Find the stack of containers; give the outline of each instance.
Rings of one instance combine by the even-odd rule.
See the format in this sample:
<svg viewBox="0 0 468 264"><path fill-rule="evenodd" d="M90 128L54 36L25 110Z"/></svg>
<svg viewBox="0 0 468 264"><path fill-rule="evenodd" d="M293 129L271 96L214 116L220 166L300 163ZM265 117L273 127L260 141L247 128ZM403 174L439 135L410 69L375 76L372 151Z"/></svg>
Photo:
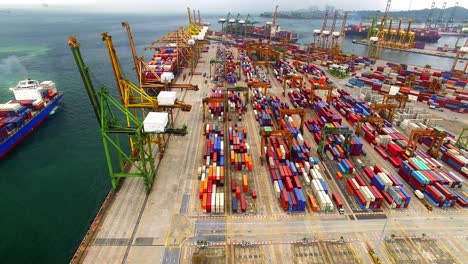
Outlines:
<svg viewBox="0 0 468 264"><path fill-rule="evenodd" d="M204 163L198 170L198 177L200 180L200 184L199 197L201 201L203 212L209 213L220 214L224 213L224 141L223 139L224 135L222 127L214 124L207 124L205 129L206 141L203 154L204 159Z"/></svg>
<svg viewBox="0 0 468 264"><path fill-rule="evenodd" d="M250 146L247 142L247 131L245 127L242 131L238 131L238 127L236 123L229 128L230 157L231 159L231 170L240 171L252 171L252 159Z"/></svg>
<svg viewBox="0 0 468 264"><path fill-rule="evenodd" d="M210 103L208 107L209 107L209 111L211 115L211 119L213 119L218 118L219 120L223 119L224 115L224 103ZM224 94L223 88L222 87L218 87L214 89L213 89L211 94L210 95L211 98L223 98Z"/></svg>
<svg viewBox="0 0 468 264"><path fill-rule="evenodd" d="M243 112L242 101L241 94L238 92L228 92L228 99L229 107L228 111L234 110L237 112L239 121L241 121Z"/></svg>
<svg viewBox="0 0 468 264"><path fill-rule="evenodd" d="M178 69L178 59L179 53L177 49L166 47L160 47L160 53L153 54L152 60L148 64L151 69L151 71L144 72L147 79L157 79L158 77L154 76L154 72L160 77L164 72L171 72L175 75L177 75Z"/></svg>

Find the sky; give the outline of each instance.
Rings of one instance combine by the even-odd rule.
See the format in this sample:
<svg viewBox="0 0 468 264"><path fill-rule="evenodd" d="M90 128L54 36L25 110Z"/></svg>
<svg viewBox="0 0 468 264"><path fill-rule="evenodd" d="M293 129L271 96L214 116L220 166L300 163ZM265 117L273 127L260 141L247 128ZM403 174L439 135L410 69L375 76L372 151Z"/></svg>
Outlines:
<svg viewBox="0 0 468 264"><path fill-rule="evenodd" d="M199 10L203 13L223 13L227 11L236 12L243 12L247 11L251 13L269 11L273 11L275 5L278 5L280 11L288 11L303 8L307 8L313 5L322 8L328 4L340 9L349 10L385 10L387 0L171 0L69 0L0 0L0 8L18 7L27 8L41 7L42 3L47 3L50 9L67 7L68 8L72 7L76 10L99 12L122 12L181 13L186 11L186 7L189 6L193 9ZM390 10L396 11L409 9L411 3L411 9L419 9L430 8L431 4L434 0L393 0ZM468 7L468 1L459 1L460 6ZM444 2L435 0L436 6L440 8ZM447 1L447 7L453 6L456 1Z"/></svg>

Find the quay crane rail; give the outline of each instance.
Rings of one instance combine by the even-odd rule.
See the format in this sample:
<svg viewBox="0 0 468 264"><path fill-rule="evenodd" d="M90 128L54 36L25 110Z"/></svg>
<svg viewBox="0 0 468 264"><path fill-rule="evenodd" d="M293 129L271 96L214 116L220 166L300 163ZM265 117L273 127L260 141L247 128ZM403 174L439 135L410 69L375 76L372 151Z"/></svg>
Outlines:
<svg viewBox="0 0 468 264"><path fill-rule="evenodd" d="M153 180L155 176L155 160L152 153L150 134L144 132L142 122L109 94L107 87L102 87L100 91L96 92L91 79L88 66L85 65L79 49L80 44L74 35L67 40L70 47L95 114L99 125L105 153L108 169L113 191L118 191L120 180L124 178L133 178L138 177L143 178L145 187L148 193L151 189ZM134 143L134 149L130 155L127 155L122 148L119 139L122 134L130 138ZM115 153L118 158L118 167L114 168L112 157ZM120 122L117 118L123 114L126 116L126 122ZM129 172L129 165L136 170L134 172ZM115 152L110 152L112 148Z"/></svg>

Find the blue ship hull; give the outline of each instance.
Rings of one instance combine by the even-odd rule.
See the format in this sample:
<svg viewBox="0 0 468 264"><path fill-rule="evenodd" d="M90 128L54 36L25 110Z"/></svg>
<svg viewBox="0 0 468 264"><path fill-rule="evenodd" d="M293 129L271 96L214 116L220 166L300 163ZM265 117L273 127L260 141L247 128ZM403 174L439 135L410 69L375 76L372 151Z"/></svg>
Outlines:
<svg viewBox="0 0 468 264"><path fill-rule="evenodd" d="M50 102L47 106L32 118L26 122L23 126L7 139L4 142L0 143L0 160L9 152L19 143L25 138L41 124L49 114L55 107L63 95L63 93L59 93L54 100Z"/></svg>

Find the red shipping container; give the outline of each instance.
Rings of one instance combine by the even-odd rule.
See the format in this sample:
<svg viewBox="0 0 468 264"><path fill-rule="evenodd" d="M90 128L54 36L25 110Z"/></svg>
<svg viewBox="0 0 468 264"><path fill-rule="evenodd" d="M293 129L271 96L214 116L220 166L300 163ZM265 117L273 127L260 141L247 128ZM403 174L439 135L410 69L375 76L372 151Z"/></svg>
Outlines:
<svg viewBox="0 0 468 264"><path fill-rule="evenodd" d="M384 171L382 169L379 165L376 164L374 167L374 173L376 174Z"/></svg>
<svg viewBox="0 0 468 264"><path fill-rule="evenodd" d="M239 199L240 199L241 195L241 191L240 187L236 187L236 198Z"/></svg>
<svg viewBox="0 0 468 264"><path fill-rule="evenodd" d="M367 202L364 197L360 191L361 190L356 190L355 192L358 198L362 205L366 205Z"/></svg>
<svg viewBox="0 0 468 264"><path fill-rule="evenodd" d="M240 201L241 201L241 212L245 213L246 211L246 203L245 198L242 194Z"/></svg>
<svg viewBox="0 0 468 264"><path fill-rule="evenodd" d="M293 186L290 178L288 177L286 177L285 180L285 187L288 192L291 192L293 190Z"/></svg>
<svg viewBox="0 0 468 264"><path fill-rule="evenodd" d="M234 192L236 191L236 182L234 178L232 178L231 181L231 191Z"/></svg>
<svg viewBox="0 0 468 264"><path fill-rule="evenodd" d="M297 200L293 192L289 192L292 202L293 208L297 208Z"/></svg>
<svg viewBox="0 0 468 264"><path fill-rule="evenodd" d="M360 175L356 174L355 179L357 183L361 186L367 186L367 185L361 177Z"/></svg>
<svg viewBox="0 0 468 264"><path fill-rule="evenodd" d="M253 189L252 192L252 198L255 199L257 198L257 193L255 189Z"/></svg>
<svg viewBox="0 0 468 264"><path fill-rule="evenodd" d="M349 180L346 185L346 186L348 190L351 194L352 195L356 194L355 193L354 189L350 183Z"/></svg>
<svg viewBox="0 0 468 264"><path fill-rule="evenodd" d="M206 209L208 213L211 213L211 207L212 195L213 194L209 193L208 192L207 201Z"/></svg>
<svg viewBox="0 0 468 264"><path fill-rule="evenodd" d="M293 177L294 181L294 186L299 189L301 189L301 184L298 176L295 176Z"/></svg>
<svg viewBox="0 0 468 264"><path fill-rule="evenodd" d="M381 193L385 201L390 204L393 202L393 198L385 191L383 190Z"/></svg>
<svg viewBox="0 0 468 264"><path fill-rule="evenodd" d="M369 179L372 180L372 179L375 175L375 174L371 168L367 167L363 169L364 172Z"/></svg>

